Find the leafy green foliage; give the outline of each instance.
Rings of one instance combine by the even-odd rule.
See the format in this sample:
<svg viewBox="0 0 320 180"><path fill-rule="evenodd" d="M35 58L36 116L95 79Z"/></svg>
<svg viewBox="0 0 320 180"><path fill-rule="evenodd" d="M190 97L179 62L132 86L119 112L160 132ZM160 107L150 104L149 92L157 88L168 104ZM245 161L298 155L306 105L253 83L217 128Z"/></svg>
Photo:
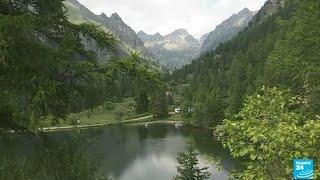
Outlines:
<svg viewBox="0 0 320 180"><path fill-rule="evenodd" d="M224 117L224 111L223 113L224 104L222 100L221 93L222 92L218 89L214 89L216 90L212 90L208 97L199 102L195 104L194 115L196 122L196 123L205 125L212 124L219 124Z"/></svg>
<svg viewBox="0 0 320 180"><path fill-rule="evenodd" d="M99 48L105 48L110 51L115 51L116 47L115 48L116 42L116 40L112 34L107 33L99 28L98 26L91 24L82 24L78 26L79 30L85 37L89 38L93 38L97 43Z"/></svg>
<svg viewBox="0 0 320 180"><path fill-rule="evenodd" d="M102 106L103 106L103 110L106 111L114 110L115 108L115 104L114 103L110 101L106 101Z"/></svg>
<svg viewBox="0 0 320 180"><path fill-rule="evenodd" d="M77 135L70 141L58 140L48 136L37 136L39 139L38 145L43 147L39 149L35 147L34 151L38 155L34 157L30 157L20 154L23 153L16 149L17 144L13 143L12 137L4 135L1 138L3 144L7 147L7 151L1 151L0 154L1 161L0 162L0 179L40 179L63 180L86 180L90 179L103 180L110 180L100 169L100 162L93 159L85 152L86 148L81 144L84 141L92 145L95 137L89 137L82 135Z"/></svg>
<svg viewBox="0 0 320 180"><path fill-rule="evenodd" d="M259 24L255 21L235 38L228 42L219 46L215 51L202 55L190 65L174 72L173 77L175 81L186 84L183 95L187 103L191 103L195 108L194 118L201 124L203 119L215 118L218 113L227 118L217 132L225 147L229 149L234 157L244 159L244 170L234 174L235 179L292 179L292 162L294 158L309 158L315 160L316 179L319 178L319 140L320 86L319 35L320 2L316 0L304 1L288 0L278 12L270 16L258 14ZM211 92L217 89L221 90L218 96ZM257 89L264 85L278 88L269 88ZM291 89L283 91L278 89ZM209 111L205 109L211 107ZM218 111L216 107L221 107Z"/></svg>
<svg viewBox="0 0 320 180"><path fill-rule="evenodd" d="M155 118L159 118L166 117L168 114L168 108L167 97L165 92L163 88L160 88L160 89L154 92L152 97L151 100L151 110Z"/></svg>
<svg viewBox="0 0 320 180"><path fill-rule="evenodd" d="M197 165L199 165L198 157L197 159L198 154L197 154L195 149L192 144L189 143L187 147L187 148L186 152L182 153L179 154L177 160L179 164L179 166L177 166L177 170L179 174L173 179L178 180L204 180L209 178L210 177L210 173L208 170L209 168L207 167L201 168Z"/></svg>
<svg viewBox="0 0 320 180"><path fill-rule="evenodd" d="M264 62L267 58L269 53L273 50L277 35L276 33L277 25L275 21L276 18L273 16L268 18L263 22L261 24L253 25L242 32L231 41L220 46L213 52L208 53L201 56L195 61L192 64L174 72L173 77L176 81L189 84L186 88L185 92L189 92L184 97L185 100L192 103L197 106L204 103L208 97L211 97L212 91L220 91L217 103L214 107L223 107L222 115L219 115L221 111L219 110L217 116L230 116L241 109L244 97L254 92L257 87L262 85L263 77ZM185 77L193 77L190 79L186 80ZM196 117L195 120L202 120ZM224 104L221 106L218 104Z"/></svg>
<svg viewBox="0 0 320 180"><path fill-rule="evenodd" d="M95 39L99 47L114 51L115 43L115 38L92 25L84 24L78 26L67 22L62 2L58 0L23 0L21 1L0 1L2 11L0 13L0 79L1 83L0 94L0 116L0 126L5 128L30 129L34 130L42 126L42 122L50 117L53 126L69 114L93 108L102 104L107 100L123 97L125 93L120 90L125 81L125 77L130 80L131 84L135 81L147 82L150 87L156 87L160 82L158 74L150 72L139 60L138 56L134 54L130 57L124 58L116 58L107 65L98 65L96 54L85 50L81 42L83 37Z"/></svg>
<svg viewBox="0 0 320 180"><path fill-rule="evenodd" d="M123 107L116 107L118 108L114 109L114 114L116 115L116 119L119 121L123 120L123 118L126 114L128 110Z"/></svg>
<svg viewBox="0 0 320 180"><path fill-rule="evenodd" d="M242 110L231 120L224 120L223 126L218 129L217 133L224 146L229 149L233 157L245 159L245 169L241 172L233 174L235 178L246 179L290 179L292 176L292 163L293 159L309 158L315 160L316 164L315 171L316 178L320 175L318 162L320 156L319 152L320 144L320 125L319 121L305 119L307 118L295 110L301 103L301 98L292 95L287 91L281 91L276 88L267 88L263 87L259 93L249 97L245 100L245 104Z"/></svg>
<svg viewBox="0 0 320 180"><path fill-rule="evenodd" d="M242 109L244 100L247 95L251 95L260 87L264 85L271 87L290 88L294 94L299 95L303 98L304 104L301 108L309 118L313 118L320 113L319 97L320 93L319 88L320 81L319 46L319 15L319 1L315 0L307 1L290 0L286 2L284 7L274 14L269 16L258 14L259 18L261 22L253 22L243 31L230 41L220 45L215 51L204 54L187 66L174 72L172 77L177 82L186 84L183 96L185 101L195 107L195 114L194 119L201 123L205 116L210 116L212 120L214 116L221 116L230 117ZM221 91L217 102L206 103L206 100L212 97L212 92L218 89ZM204 109L210 105L212 110L216 107L222 107L222 111L218 111L214 110L214 114Z"/></svg>
<svg viewBox="0 0 320 180"><path fill-rule="evenodd" d="M141 114L145 113L149 111L150 101L145 91L143 90L141 90L138 97L137 96L136 104L136 108L137 114Z"/></svg>
<svg viewBox="0 0 320 180"><path fill-rule="evenodd" d="M295 11L291 19L287 21L282 19L278 21L282 27L281 30L284 37L278 41L274 50L268 59L266 68L268 73L269 79L268 84L275 86L281 85L282 86L289 87L297 93L302 94L304 97L307 105L305 110L309 112L309 114L313 115L320 112L319 96L320 92L320 60L319 62L320 50L319 48L320 44L320 30L319 32L320 22L316 19L320 19L320 14L319 10L320 2L315 0L305 2L299 1L291 1L295 6Z"/></svg>

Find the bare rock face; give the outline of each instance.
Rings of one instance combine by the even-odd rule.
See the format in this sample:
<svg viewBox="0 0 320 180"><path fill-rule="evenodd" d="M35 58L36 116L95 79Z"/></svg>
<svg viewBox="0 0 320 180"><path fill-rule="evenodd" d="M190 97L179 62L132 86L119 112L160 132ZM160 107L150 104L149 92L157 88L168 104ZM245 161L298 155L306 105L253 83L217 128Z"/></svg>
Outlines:
<svg viewBox="0 0 320 180"><path fill-rule="evenodd" d="M258 12L254 18L253 19L251 23L254 24L262 22L266 17L272 15L277 12L279 11L279 9L284 7L285 5L285 0L268 0L264 5Z"/></svg>
<svg viewBox="0 0 320 180"><path fill-rule="evenodd" d="M180 68L185 65L190 63L192 59L198 55L200 51L200 44L198 40L191 35L184 29L178 29L173 32L163 37L159 32L153 35L149 35L142 31L137 34L144 43L144 44L154 55L163 66L170 70L174 70L175 69Z"/></svg>
<svg viewBox="0 0 320 180"><path fill-rule="evenodd" d="M247 27L249 23L252 19L254 17L255 13L250 11L250 10L246 8L244 9L238 13L233 15L229 18L216 27L216 29L208 34L207 38L204 40L201 49L201 53L203 53L215 50L219 45L220 44L225 42L233 38L234 37L241 31L246 27Z"/></svg>
<svg viewBox="0 0 320 180"><path fill-rule="evenodd" d="M121 18L117 13L113 13L110 18L104 15L105 16L101 16L100 15L102 24L103 24L115 34L121 41L126 43L127 44L132 48L137 50L142 51L146 50L141 39L139 38L133 29L126 24L125 24Z"/></svg>
<svg viewBox="0 0 320 180"><path fill-rule="evenodd" d="M184 29L178 29L173 32L169 35L163 36L158 33L153 35L149 35L144 32L140 31L138 35L143 42L145 46L152 52L161 64L171 70L183 67L183 66L188 64L202 53L212 51L221 43L223 43L229 40L238 34L242 30L247 27L249 23L252 19L254 17L255 13L246 8L241 11L237 14L232 15L232 16L217 26L215 30L209 33L203 35L199 40L195 38L191 35Z"/></svg>
<svg viewBox="0 0 320 180"><path fill-rule="evenodd" d="M252 12L248 9L246 8L241 11L237 14L235 14L228 19L223 22L222 24L218 25L214 31L210 32L207 38L203 43L201 49L201 53L209 52L210 51L214 51L219 45L220 44L225 42L233 38L234 37L247 26L251 26L251 24L256 24L261 22L267 17L279 11L279 9L284 7L285 5L285 0L268 0L260 10L256 12Z"/></svg>
<svg viewBox="0 0 320 180"><path fill-rule="evenodd" d="M103 13L99 15L97 15L92 12L83 5L76 0L66 0L65 4L68 11L67 16L68 14L69 21L75 24L90 23L98 25L107 32L114 34L118 41L118 46L117 50L116 55L121 56L125 56L129 55L131 51L139 52L142 57L143 58L151 61L155 61L153 56L144 45L143 41L139 38L134 30L124 22L121 18L117 13L113 13L110 17ZM102 63L106 63L110 59L112 55L105 50L101 50L98 52L98 58ZM96 50L96 43L92 40L84 39L83 42L87 49L91 50Z"/></svg>
<svg viewBox="0 0 320 180"><path fill-rule="evenodd" d="M238 13L233 15L215 28L215 30L202 36L199 40L195 38L184 29L178 29L168 35L164 36L159 33L152 35L147 34L141 31L137 34L131 27L127 25L117 13L112 14L109 18L106 14L96 15L76 0L66 0L65 4L68 10L68 16L70 21L75 24L86 23L92 23L98 25L107 32L109 32L115 35L119 41L116 55L121 56L127 56L131 51L138 52L145 59L157 64L156 60L163 66L170 70L173 70L181 67L189 63L201 54L215 50L219 45L233 38L248 25L261 22L264 18L277 12L280 8L284 6L284 0L268 0L259 12L252 12L246 8ZM102 49L97 52L101 63L106 63L113 56L107 51ZM88 50L97 50L96 44L93 39L84 39L83 43Z"/></svg>
<svg viewBox="0 0 320 180"><path fill-rule="evenodd" d="M208 38L209 34L210 33L207 33L202 36L201 37L199 40L200 45L203 45L204 41Z"/></svg>

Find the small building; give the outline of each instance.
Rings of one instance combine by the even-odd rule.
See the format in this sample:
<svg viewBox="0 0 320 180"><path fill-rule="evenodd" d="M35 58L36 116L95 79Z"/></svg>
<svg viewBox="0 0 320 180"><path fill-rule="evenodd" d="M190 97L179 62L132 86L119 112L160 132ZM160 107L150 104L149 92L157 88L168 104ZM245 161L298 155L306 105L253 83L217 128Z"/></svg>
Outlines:
<svg viewBox="0 0 320 180"><path fill-rule="evenodd" d="M193 108L189 107L188 109L188 113L193 113Z"/></svg>
<svg viewBox="0 0 320 180"><path fill-rule="evenodd" d="M179 128L183 127L183 124L179 123L176 123L175 126L175 128Z"/></svg>
<svg viewBox="0 0 320 180"><path fill-rule="evenodd" d="M176 108L175 110L175 114L180 114L181 112L181 108Z"/></svg>
<svg viewBox="0 0 320 180"><path fill-rule="evenodd" d="M165 92L166 96L173 96L172 92L168 91Z"/></svg>

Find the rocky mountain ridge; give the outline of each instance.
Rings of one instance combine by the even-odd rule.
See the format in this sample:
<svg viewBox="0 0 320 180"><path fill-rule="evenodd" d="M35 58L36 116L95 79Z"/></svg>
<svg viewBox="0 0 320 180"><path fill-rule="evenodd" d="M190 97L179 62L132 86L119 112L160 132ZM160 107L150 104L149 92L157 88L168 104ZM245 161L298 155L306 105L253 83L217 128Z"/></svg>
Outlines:
<svg viewBox="0 0 320 180"><path fill-rule="evenodd" d="M244 9L236 14L234 14L230 17L217 26L214 31L210 32L207 37L204 41L201 48L201 53L206 53L204 52L212 51L222 43L226 42L234 37L241 31L246 27L247 27L250 22L256 13L251 11L247 8Z"/></svg>
<svg viewBox="0 0 320 180"><path fill-rule="evenodd" d="M154 55L157 58L161 65L165 66L167 69L172 70L179 68L191 62L191 60L197 56L199 52L201 45L199 41L191 35L184 29L178 29L167 35L163 36L159 33L153 35L149 35L145 32L141 31L137 34L144 43L145 47L147 47Z"/></svg>
<svg viewBox="0 0 320 180"><path fill-rule="evenodd" d="M152 61L152 63L156 63L153 56L144 45L142 41L131 27L127 25L117 13L114 13L109 17L104 13L97 15L92 12L87 8L76 0L66 0L65 5L67 9L67 14L69 18L69 21L75 24L87 23L91 23L99 26L107 32L112 33L118 40L118 46L117 50L116 55L121 56L126 56L133 52L138 52L142 58ZM108 61L112 55L108 52L103 50L98 52L98 56L101 62L104 63ZM89 40L84 42L87 49L96 49L96 43Z"/></svg>
<svg viewBox="0 0 320 180"><path fill-rule="evenodd" d="M274 14L279 11L280 8L284 8L285 6L285 0L269 0L265 2L264 6L257 12L255 16L252 20L250 24L254 25L255 24L260 23L267 17Z"/></svg>
<svg viewBox="0 0 320 180"><path fill-rule="evenodd" d="M184 29L178 29L167 35L163 37L161 34L157 33L153 35L150 35L142 31L137 34L144 43L145 47L146 47L151 51L161 64L171 70L177 69L182 67L190 63L193 59L197 57L201 54L209 51L213 51L218 45L227 41L231 39L247 26L257 12L252 12L246 8L236 14L234 14L230 17L217 26L214 31L204 34L200 39L196 39L191 35Z"/></svg>

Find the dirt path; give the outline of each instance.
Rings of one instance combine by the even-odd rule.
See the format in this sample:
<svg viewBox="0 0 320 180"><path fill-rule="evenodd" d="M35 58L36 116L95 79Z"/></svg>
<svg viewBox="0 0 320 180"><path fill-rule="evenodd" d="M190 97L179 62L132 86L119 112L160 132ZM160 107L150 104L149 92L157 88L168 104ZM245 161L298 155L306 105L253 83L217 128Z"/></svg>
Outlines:
<svg viewBox="0 0 320 180"><path fill-rule="evenodd" d="M154 116L152 115L149 116L147 116L134 119L121 121L122 122L110 123L103 123L87 125L76 125L70 126L54 127L40 128L39 130L43 132L64 131L63 130L81 129L82 128L99 127L111 125L120 124L143 123L140 121L152 118Z"/></svg>

